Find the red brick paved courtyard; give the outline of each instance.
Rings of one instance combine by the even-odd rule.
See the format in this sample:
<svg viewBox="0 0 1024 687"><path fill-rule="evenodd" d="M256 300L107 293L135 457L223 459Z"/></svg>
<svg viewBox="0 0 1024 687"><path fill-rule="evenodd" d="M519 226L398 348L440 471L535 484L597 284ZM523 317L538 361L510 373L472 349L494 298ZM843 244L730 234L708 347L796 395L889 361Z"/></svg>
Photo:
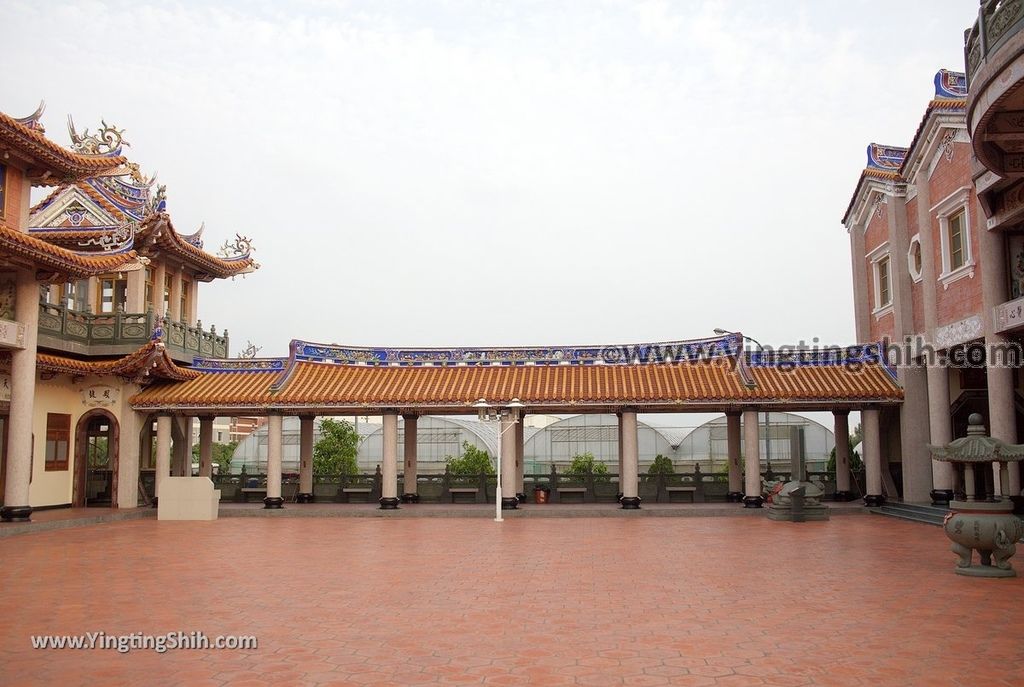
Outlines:
<svg viewBox="0 0 1024 687"><path fill-rule="evenodd" d="M1024 579L980 580L953 575L953 556L940 529L873 516L836 518L826 523L773 523L759 517L520 519L499 524L479 519L236 518L210 523L132 521L0 538L3 581L0 596L0 685L19 685L263 685L470 684L519 685L1024 685ZM30 649L30 634L159 633L175 631L257 635L257 651L44 651Z"/></svg>

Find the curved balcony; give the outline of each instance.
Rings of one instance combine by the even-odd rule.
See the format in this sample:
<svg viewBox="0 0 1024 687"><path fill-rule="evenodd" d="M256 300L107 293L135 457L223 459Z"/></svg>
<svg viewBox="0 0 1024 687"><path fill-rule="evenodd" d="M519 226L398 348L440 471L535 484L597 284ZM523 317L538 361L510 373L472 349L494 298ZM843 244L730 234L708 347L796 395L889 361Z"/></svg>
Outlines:
<svg viewBox="0 0 1024 687"><path fill-rule="evenodd" d="M152 312L141 313L94 314L71 310L64 306L40 302L38 347L42 349L87 356L117 356L129 354L149 342L157 320ZM178 363L191 364L195 357L224 358L228 356L229 344L226 330L222 335L183 323L165 320L163 338L168 354Z"/></svg>
<svg viewBox="0 0 1024 687"><path fill-rule="evenodd" d="M1024 70L1024 0L981 0L978 20L965 34L965 58L969 89L967 108L967 122L975 154L980 164L1002 178L1024 178Z"/></svg>

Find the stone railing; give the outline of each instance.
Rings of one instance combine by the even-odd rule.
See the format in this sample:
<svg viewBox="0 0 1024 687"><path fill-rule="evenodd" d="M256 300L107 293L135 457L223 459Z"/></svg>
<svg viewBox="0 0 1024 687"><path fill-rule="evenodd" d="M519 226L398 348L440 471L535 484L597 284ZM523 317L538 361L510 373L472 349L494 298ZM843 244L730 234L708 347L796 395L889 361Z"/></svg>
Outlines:
<svg viewBox="0 0 1024 687"><path fill-rule="evenodd" d="M966 70L969 83L980 67L1012 36L1024 28L1024 0L986 0L981 3L978 20L965 34L965 56Z"/></svg>
<svg viewBox="0 0 1024 687"><path fill-rule="evenodd" d="M150 340L157 320L152 312L142 314L130 313L96 314L71 310L62 305L40 303L38 332L40 348L87 355L123 355L133 352ZM194 327L185 323L165 321L163 338L168 352L175 361L189 363L196 357L227 358L229 351L229 340L226 331L219 336L212 326L208 333L199 326Z"/></svg>
<svg viewBox="0 0 1024 687"><path fill-rule="evenodd" d="M694 471L651 475L642 472L638 477L639 495L645 503L670 502L670 487L693 487L692 493L687 489L686 500L696 502L725 502L728 489L728 476L720 473L701 472L698 466ZM524 489L528 500L532 500L534 488L585 488L584 502L615 503L619 492L618 474L566 474L553 471L524 475ZM417 475L417 490L422 503L451 503L449 489L463 487L477 488L479 501L493 501L496 482L495 475L456 476L446 472ZM314 476L314 492L317 503L346 502L343 489L347 487L366 487L371 489L370 502L379 497L381 492L381 475L379 471L352 476ZM242 487L266 486L265 473L243 473L215 475L213 479L224 502L243 501ZM808 471L807 476L810 481L821 484L828 500L836 492L834 473ZM282 477L282 494L286 502L293 502L298 491L298 474L285 472ZM788 479L790 475L766 469L762 474L762 483L768 485ZM397 477L398 494L403 492L403 475ZM862 475L857 483L863 483Z"/></svg>

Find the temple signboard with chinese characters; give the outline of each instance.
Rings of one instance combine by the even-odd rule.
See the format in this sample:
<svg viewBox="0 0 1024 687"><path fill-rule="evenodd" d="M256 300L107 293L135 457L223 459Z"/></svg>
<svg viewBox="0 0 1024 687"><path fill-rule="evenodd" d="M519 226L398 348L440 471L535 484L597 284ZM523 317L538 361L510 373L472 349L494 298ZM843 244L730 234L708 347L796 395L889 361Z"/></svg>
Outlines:
<svg viewBox="0 0 1024 687"><path fill-rule="evenodd" d="M115 405L118 399L119 390L113 387L101 384L96 384L82 389L82 400L84 405L88 407L107 407Z"/></svg>

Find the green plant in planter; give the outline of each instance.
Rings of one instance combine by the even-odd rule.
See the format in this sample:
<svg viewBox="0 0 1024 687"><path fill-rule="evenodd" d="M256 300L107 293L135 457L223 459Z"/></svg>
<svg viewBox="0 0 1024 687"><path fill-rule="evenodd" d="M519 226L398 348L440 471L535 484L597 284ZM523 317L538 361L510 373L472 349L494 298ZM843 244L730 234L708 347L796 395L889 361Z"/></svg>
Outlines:
<svg viewBox="0 0 1024 687"><path fill-rule="evenodd" d="M648 469L648 475L670 475L675 474L674 466L671 459L661 454L658 454Z"/></svg>
<svg viewBox="0 0 1024 687"><path fill-rule="evenodd" d="M610 483L610 478L608 474L608 468L606 464L597 460L592 453L588 452L582 454L578 454L574 456L570 465L565 472L566 475L585 477L593 475L595 482L602 483Z"/></svg>

